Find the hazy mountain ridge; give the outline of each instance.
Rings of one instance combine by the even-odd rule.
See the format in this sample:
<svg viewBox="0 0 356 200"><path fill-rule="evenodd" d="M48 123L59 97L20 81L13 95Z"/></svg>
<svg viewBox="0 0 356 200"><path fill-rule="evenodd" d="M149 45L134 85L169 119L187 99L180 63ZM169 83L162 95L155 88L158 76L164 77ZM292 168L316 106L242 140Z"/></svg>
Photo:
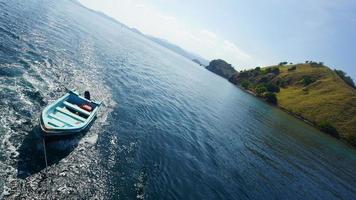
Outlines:
<svg viewBox="0 0 356 200"><path fill-rule="evenodd" d="M163 39L148 35L143 35L147 38L162 46L166 47L166 48L171 50L184 57L190 60L198 60L201 64L205 66L208 65L209 61L193 53L189 52L185 50L179 46L172 43L164 39Z"/></svg>
<svg viewBox="0 0 356 200"><path fill-rule="evenodd" d="M79 1L75 0L71 0L75 3L97 14L102 17L107 19L131 31L141 35L154 42L178 54L192 61L194 58L194 60L198 60L201 64L205 66L208 65L209 61L194 53L189 52L185 50L179 46L168 41L167 40L145 34L133 27L131 28L124 24L100 11L94 10L86 7L82 5Z"/></svg>

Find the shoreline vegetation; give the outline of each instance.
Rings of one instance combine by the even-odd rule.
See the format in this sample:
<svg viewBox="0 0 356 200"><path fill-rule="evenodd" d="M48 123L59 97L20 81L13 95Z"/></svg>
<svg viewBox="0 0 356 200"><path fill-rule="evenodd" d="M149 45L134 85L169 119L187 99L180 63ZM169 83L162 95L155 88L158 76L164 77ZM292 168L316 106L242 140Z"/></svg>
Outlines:
<svg viewBox="0 0 356 200"><path fill-rule="evenodd" d="M344 72L340 70L333 70L326 66L321 62L308 61L296 64L286 62L282 62L277 65L264 67L257 67L247 70L237 71L228 63L223 60L219 59L210 62L206 69L226 79L243 90L266 102L279 108L289 114L315 127L321 131L339 139L343 140L356 147L356 88L352 79Z"/></svg>

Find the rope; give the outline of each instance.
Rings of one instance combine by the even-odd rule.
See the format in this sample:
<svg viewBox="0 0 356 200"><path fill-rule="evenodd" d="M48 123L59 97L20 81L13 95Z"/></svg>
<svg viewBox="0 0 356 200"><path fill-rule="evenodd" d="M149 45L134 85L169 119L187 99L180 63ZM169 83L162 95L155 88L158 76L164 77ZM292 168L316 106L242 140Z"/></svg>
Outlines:
<svg viewBox="0 0 356 200"><path fill-rule="evenodd" d="M44 154L46 167L46 169L48 165L47 161L46 148L45 139L43 136L43 144Z"/></svg>

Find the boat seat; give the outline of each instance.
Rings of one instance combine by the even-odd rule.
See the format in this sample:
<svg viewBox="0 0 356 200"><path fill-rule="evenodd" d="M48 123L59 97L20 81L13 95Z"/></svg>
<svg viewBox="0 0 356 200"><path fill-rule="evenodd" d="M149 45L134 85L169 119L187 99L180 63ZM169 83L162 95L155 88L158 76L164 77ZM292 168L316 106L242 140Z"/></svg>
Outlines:
<svg viewBox="0 0 356 200"><path fill-rule="evenodd" d="M72 126L76 126L76 125L72 123L74 122L69 122L69 121L64 119L60 116L56 115L52 113L50 113L49 116L67 125Z"/></svg>
<svg viewBox="0 0 356 200"><path fill-rule="evenodd" d="M65 106L70 108L87 116L90 116L90 112L86 111L83 109L82 109L78 106L70 103L66 101L63 102L63 103Z"/></svg>
<svg viewBox="0 0 356 200"><path fill-rule="evenodd" d="M57 120L52 119L48 119L48 124L49 124L56 127L63 127L65 124Z"/></svg>
<svg viewBox="0 0 356 200"><path fill-rule="evenodd" d="M85 122L86 120L86 119L80 116L75 114L64 108L60 107L56 107L56 111L57 109L58 111L67 115L71 117L80 121Z"/></svg>

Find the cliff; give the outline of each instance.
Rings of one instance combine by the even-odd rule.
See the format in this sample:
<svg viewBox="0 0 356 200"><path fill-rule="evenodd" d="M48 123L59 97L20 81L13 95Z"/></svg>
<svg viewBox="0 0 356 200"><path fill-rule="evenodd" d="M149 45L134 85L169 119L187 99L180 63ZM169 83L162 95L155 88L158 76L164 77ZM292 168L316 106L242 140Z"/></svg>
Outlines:
<svg viewBox="0 0 356 200"><path fill-rule="evenodd" d="M219 59L215 60L212 60L206 68L208 70L214 73L227 79L231 78L231 77L237 73L237 71L228 63L223 60Z"/></svg>

